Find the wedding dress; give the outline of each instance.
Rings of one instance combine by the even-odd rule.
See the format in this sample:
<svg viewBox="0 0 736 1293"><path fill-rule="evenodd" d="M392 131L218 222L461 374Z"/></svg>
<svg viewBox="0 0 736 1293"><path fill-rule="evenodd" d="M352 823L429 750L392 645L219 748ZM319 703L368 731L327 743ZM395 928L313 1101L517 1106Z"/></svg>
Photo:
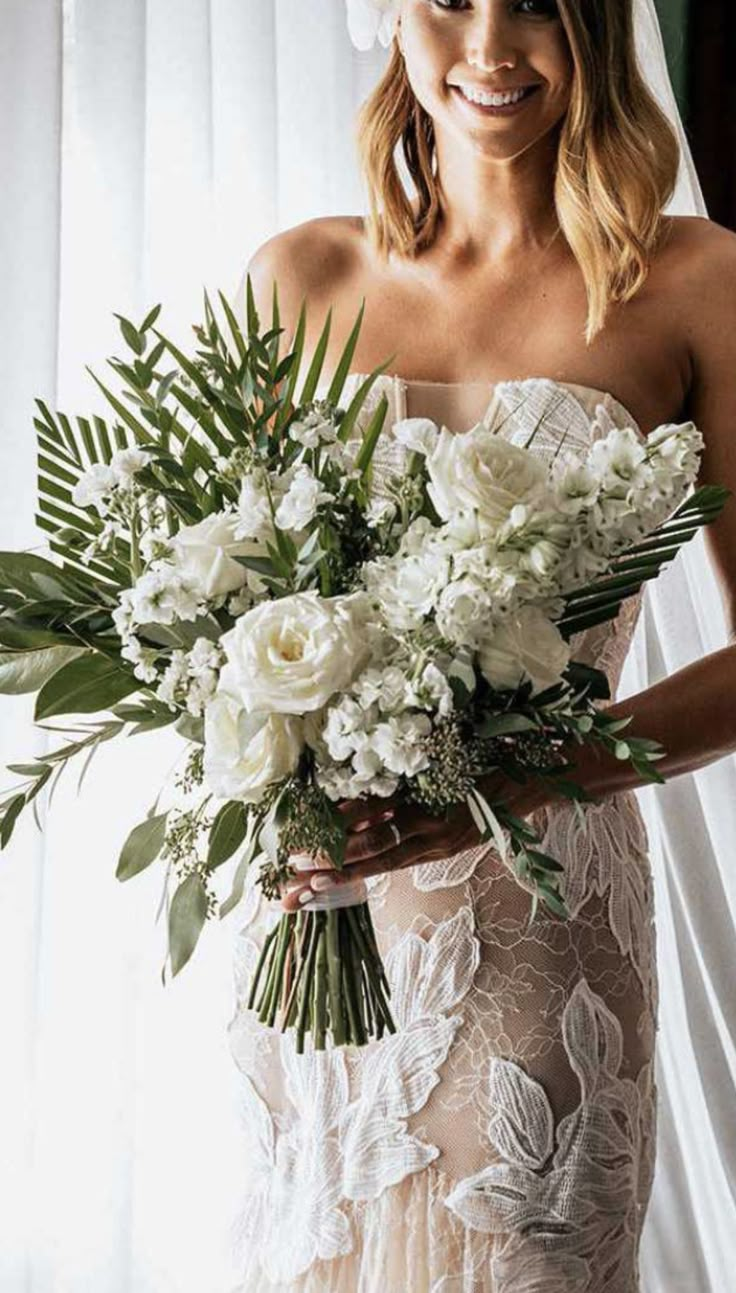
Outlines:
<svg viewBox="0 0 736 1293"><path fill-rule="evenodd" d="M487 845L368 880L373 921L386 966L397 1033L359 1048L295 1052L293 1033L266 1028L245 1005L248 984L263 937L281 915L280 903L266 901L250 879L235 921L235 1008L228 1035L242 1086L245 1185L233 1229L240 1293L552 1293L636 1293L639 1240L653 1175L656 1102L653 1063L657 994L651 879L644 823L633 791L582 806L582 819L564 799L531 815L549 850L562 861L569 922L540 910L528 929L529 898L505 871L493 847ZM611 421L643 434L625 407L605 391L543 379L498 383L419 383L384 374L375 382L362 416L367 417L384 391L390 403L375 462L375 489L392 461L391 423L401 417L426 415L458 432L524 401L512 435L523 443L543 412L534 452L579 451ZM576 635L573 655L606 671L613 697L640 609L640 593L623 604L617 620ZM364 374L350 374L341 401L345 405Z"/></svg>

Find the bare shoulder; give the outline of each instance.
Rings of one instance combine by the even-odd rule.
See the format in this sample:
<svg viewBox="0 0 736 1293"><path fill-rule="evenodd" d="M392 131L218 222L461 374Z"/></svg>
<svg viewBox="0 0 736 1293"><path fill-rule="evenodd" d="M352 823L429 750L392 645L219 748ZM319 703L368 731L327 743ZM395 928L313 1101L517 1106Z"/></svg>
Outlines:
<svg viewBox="0 0 736 1293"><path fill-rule="evenodd" d="M710 219L694 216L675 216L669 218L669 231L664 244L664 257L667 261L669 270L685 290L697 294L714 286L723 274L728 278L736 264L736 233Z"/></svg>
<svg viewBox="0 0 736 1293"><path fill-rule="evenodd" d="M330 305L340 285L354 272L364 253L364 222L360 216L326 216L310 219L279 232L265 241L251 257L246 271L250 276L254 297L261 321L270 320L274 286L276 282L281 320L288 337L293 334L303 301L310 316Z"/></svg>

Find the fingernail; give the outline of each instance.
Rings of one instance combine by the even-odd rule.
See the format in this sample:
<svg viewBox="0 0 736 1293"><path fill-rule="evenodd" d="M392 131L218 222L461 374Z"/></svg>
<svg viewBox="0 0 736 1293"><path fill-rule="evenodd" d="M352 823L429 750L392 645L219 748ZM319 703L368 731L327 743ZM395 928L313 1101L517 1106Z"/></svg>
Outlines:
<svg viewBox="0 0 736 1293"><path fill-rule="evenodd" d="M338 882L333 876L327 875L318 875L311 880L311 889L317 891L326 891L335 887Z"/></svg>
<svg viewBox="0 0 736 1293"><path fill-rule="evenodd" d="M303 892L299 895L298 902L302 905L312 900L313 896L312 891L308 889Z"/></svg>

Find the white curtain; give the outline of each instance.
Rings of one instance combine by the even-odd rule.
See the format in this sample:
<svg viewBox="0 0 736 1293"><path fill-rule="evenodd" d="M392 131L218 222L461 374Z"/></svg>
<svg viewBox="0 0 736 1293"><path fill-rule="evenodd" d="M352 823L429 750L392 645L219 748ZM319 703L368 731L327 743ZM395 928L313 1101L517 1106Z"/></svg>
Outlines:
<svg viewBox="0 0 736 1293"><path fill-rule="evenodd" d="M31 0L0 0L0 375L0 548L35 546L33 397L70 412L102 410L85 363L102 376L105 356L121 351L113 310L137 319L161 300L163 329L182 337L200 316L202 285L232 293L252 252L268 235L315 215L365 210L354 150L354 113L378 74L385 53L359 55L348 42L341 0ZM59 785L41 837L29 817L0 859L0 1293L221 1293L231 1278L228 1237L240 1172L235 1075L225 1038L232 1002L230 947L238 917L208 925L193 960L172 983L160 984L166 932L154 922L163 877L156 868L122 886L113 876L120 844L148 807L177 743L165 735L139 738L99 753L77 797L75 772ZM734 1002L729 996L735 878L727 869L736 826L736 770L729 760L643 796L657 878L662 1008L660 1039L660 1162L643 1254L646 1293L719 1293L729 1287L734 1226ZM702 576L702 560L673 574L669 592L649 600L626 675L629 691L724 642L715 589ZM46 740L31 727L31 703L1 699L0 762L27 760ZM662 618L677 606L676 632L661 634Z"/></svg>

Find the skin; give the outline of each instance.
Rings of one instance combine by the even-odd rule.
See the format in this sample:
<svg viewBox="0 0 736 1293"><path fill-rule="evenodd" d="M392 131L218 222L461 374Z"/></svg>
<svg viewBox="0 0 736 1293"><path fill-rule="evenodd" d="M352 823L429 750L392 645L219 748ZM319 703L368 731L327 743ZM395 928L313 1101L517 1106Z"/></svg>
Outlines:
<svg viewBox="0 0 736 1293"><path fill-rule="evenodd" d="M645 434L665 422L694 420L706 442L699 483L718 482L736 492L736 391L733 338L736 315L736 234L697 217L671 217L644 286L632 301L612 307L603 330L588 348L583 337L587 306L582 274L556 223L553 194L557 134L569 102L572 62L566 34L554 2L539 0L402 0L397 37L415 95L433 119L444 202L442 223L434 244L413 261L392 254L385 265L373 255L360 217L327 217L306 222L273 237L259 249L248 266L259 311L269 318L273 279L278 282L282 320L290 337L304 298L309 312L304 362L307 366L329 306L334 312L324 371L333 370L362 301L367 304L352 370L366 373L391 356L390 370L410 380L494 382L533 375L607 390L628 408ZM728 644L608 711L632 719L628 733L657 739L667 751L657 768L667 779L704 766L736 750L736 500L730 500L719 521L705 530L705 542L718 582L726 615ZM284 889L283 908L293 910L313 879L320 887L448 856L477 841L477 831L464 807L440 821L391 799L341 804L349 831L345 872L327 875L314 864ZM589 794L601 799L645 784L632 767L590 748L575 752L575 778ZM500 90L536 81L542 85L523 110L507 117L485 117L467 110L451 87L459 82ZM486 795L523 817L552 802L553 791L531 778L523 787L497 775L485 783ZM390 817L402 836L397 846Z"/></svg>

